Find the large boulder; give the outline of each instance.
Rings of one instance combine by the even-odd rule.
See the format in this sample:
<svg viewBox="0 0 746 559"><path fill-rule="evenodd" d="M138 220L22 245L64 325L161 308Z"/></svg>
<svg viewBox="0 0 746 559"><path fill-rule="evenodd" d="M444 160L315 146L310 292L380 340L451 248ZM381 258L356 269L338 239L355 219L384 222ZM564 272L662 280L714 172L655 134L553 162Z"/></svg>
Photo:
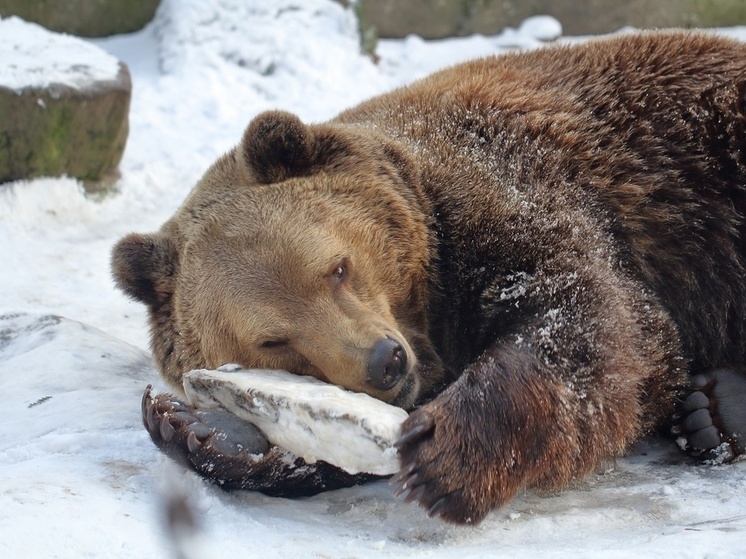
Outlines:
<svg viewBox="0 0 746 559"><path fill-rule="evenodd" d="M0 17L17 16L25 20L35 22L51 30L86 37L100 37L137 31L152 20L161 0L0 0Z"/></svg>
<svg viewBox="0 0 746 559"><path fill-rule="evenodd" d="M566 34L579 35L612 32L626 26L642 28L665 27L702 27L746 24L746 2L741 0L640 0L515 0L424 0L417 2L406 0L337 0L345 4L353 4L360 20L364 36L375 30L380 37L402 37L412 33L427 38L438 38L476 33L496 34L506 27L515 27L528 17L540 14L552 15L561 22Z"/></svg>
<svg viewBox="0 0 746 559"><path fill-rule="evenodd" d="M37 25L25 22L17 18L0 19L0 105L0 182L43 176L66 175L93 182L102 180L115 172L124 150L128 132L128 116L131 94L131 81L127 67L105 51L80 39L50 32Z"/></svg>

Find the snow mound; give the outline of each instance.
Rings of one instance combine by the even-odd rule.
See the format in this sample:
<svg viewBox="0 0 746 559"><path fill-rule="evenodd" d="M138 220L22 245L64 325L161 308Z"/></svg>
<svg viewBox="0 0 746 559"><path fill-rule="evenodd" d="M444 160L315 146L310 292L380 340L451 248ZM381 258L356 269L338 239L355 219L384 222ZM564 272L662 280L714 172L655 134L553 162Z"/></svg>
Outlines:
<svg viewBox="0 0 746 559"><path fill-rule="evenodd" d="M119 71L119 61L107 52L90 43L68 35L51 32L36 24L27 22L17 17L12 17L0 20L0 86L13 90L21 90L27 88L45 88L52 84L61 84L77 89L84 89L97 81L116 81Z"/></svg>
<svg viewBox="0 0 746 559"><path fill-rule="evenodd" d="M1 427L9 432L0 437L0 450L6 445L16 429L23 430L33 437L61 429L70 432L83 432L93 425L96 429L120 428L124 425L141 429L141 421L137 412L137 404L143 388L154 374L150 355L91 326L51 314L10 313L0 315L0 391L3 395L5 418ZM96 396L102 393L115 394L134 399L127 406L133 409L119 418L110 412L118 406ZM85 409L81 411L80 404L85 402Z"/></svg>
<svg viewBox="0 0 746 559"><path fill-rule="evenodd" d="M348 97L351 77L361 90L353 94L356 101L376 92L370 85L376 78L377 72L371 60L361 55L357 23L352 9L328 0L270 0L221 0L213 3L200 0L164 0L157 20L156 33L159 39L161 68L167 74L183 77L198 69L205 84L214 82L237 91L247 87L271 102L281 97L286 108L289 100L301 114L317 113L327 105L329 96ZM316 99L327 98L322 102Z"/></svg>
<svg viewBox="0 0 746 559"><path fill-rule="evenodd" d="M128 541L138 540L138 545L156 549L160 538L147 525L158 526L155 505L148 505L133 515L123 512L151 499L152 490L148 465L152 460L152 445L142 427L139 404L143 386L154 374L149 355L91 326L50 314L4 313L0 317L0 392L3 396L3 419L0 423L0 502L0 555L23 557L113 557L126 555ZM86 527L86 536L76 535L74 526ZM91 528L116 524L117 530Z"/></svg>

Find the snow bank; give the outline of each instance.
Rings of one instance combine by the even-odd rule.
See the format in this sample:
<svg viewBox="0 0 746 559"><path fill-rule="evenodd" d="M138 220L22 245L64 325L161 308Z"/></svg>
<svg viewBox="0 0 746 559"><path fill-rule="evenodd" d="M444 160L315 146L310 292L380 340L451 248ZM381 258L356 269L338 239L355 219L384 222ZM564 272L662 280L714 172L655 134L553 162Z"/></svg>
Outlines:
<svg viewBox="0 0 746 559"><path fill-rule="evenodd" d="M235 92L230 100L213 108L244 123L250 114L279 103L306 118L330 118L343 107L356 102L378 91L374 84L379 76L371 60L360 55L357 24L351 9L345 9L340 4L326 0L308 0L301 2L290 0L221 0L213 3L200 0L165 0L155 29L160 45L160 65L165 74L181 78L200 73L200 98L211 97L213 86L221 89L214 94L225 98L225 92ZM333 97L338 101L333 109L328 101Z"/></svg>

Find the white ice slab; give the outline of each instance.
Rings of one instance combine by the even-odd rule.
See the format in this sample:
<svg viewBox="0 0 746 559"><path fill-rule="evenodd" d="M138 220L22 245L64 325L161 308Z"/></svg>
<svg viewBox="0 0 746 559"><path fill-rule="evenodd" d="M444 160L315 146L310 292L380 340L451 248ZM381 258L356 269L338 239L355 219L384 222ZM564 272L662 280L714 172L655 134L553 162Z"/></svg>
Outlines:
<svg viewBox="0 0 746 559"><path fill-rule="evenodd" d="M398 469L399 465L394 443L399 436L401 424L409 416L405 411L360 393L353 393L310 377L302 377L283 371L232 369L197 370L184 375L184 389L191 404L200 407L222 407L259 427L271 442L303 458L310 463L320 460L333 464L351 473L365 472L382 475L394 474Z"/></svg>

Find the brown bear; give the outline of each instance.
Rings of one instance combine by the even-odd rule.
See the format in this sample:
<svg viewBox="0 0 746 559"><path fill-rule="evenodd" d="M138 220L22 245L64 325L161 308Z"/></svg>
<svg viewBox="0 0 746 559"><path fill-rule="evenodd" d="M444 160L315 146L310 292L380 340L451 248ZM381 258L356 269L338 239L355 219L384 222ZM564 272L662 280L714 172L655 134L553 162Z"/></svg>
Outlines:
<svg viewBox="0 0 746 559"><path fill-rule="evenodd" d="M113 250L113 269L119 287L150 307L153 352L164 377L179 391L184 372L231 363L310 375L411 410L398 445L401 462L397 489L438 517L457 523L475 523L526 487L554 490L592 471L602 460L622 454L643 435L672 420L693 451L718 449L725 460L743 451L746 422L746 44L694 32L650 32L482 59L456 66L345 111L328 123L307 125L284 111L260 114L249 125L240 144L214 163L174 216L155 234L125 236ZM190 409L168 394L154 397L147 390L143 402L144 421L156 444L220 484L286 495L305 494L362 481L323 463L312 466L290 460L255 429L228 414Z"/></svg>

